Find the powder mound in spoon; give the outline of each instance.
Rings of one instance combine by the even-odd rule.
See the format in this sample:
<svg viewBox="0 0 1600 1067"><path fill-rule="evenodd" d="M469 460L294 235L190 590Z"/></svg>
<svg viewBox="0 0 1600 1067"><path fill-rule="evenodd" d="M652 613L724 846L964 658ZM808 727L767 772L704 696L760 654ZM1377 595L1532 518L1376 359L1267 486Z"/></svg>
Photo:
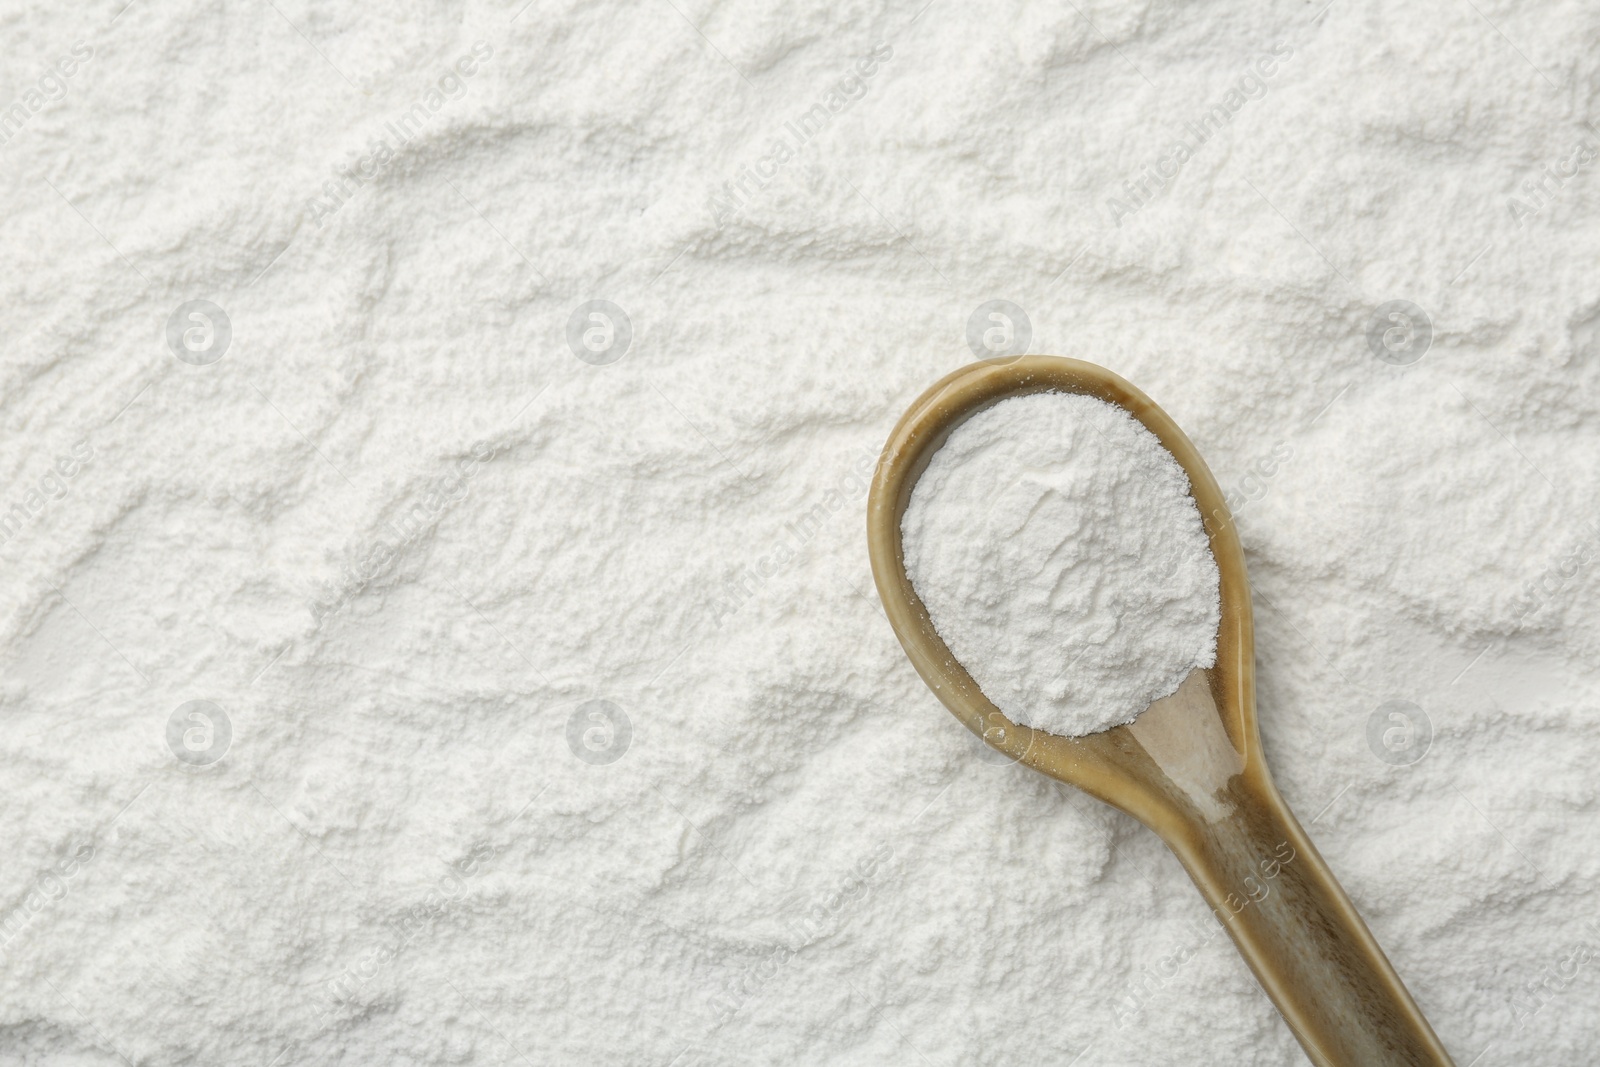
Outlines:
<svg viewBox="0 0 1600 1067"><path fill-rule="evenodd" d="M1214 666L1220 613L1219 574L1186 473L1157 437L1123 409L1092 397L1060 393L1041 393L1005 399L957 426L916 483L901 523L906 571L940 635L988 698L1012 721L1060 735L1079 736L1130 722L1151 703L1174 692L1193 668Z"/></svg>

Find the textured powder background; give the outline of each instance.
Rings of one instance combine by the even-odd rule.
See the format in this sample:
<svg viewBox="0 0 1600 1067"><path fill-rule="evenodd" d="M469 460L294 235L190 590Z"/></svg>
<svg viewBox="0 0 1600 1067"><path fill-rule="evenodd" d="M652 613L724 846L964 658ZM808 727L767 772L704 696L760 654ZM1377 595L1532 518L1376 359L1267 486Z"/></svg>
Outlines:
<svg viewBox="0 0 1600 1067"><path fill-rule="evenodd" d="M1255 585L1262 732L1281 787L1461 1064L1588 1067L1598 1042L1600 622L1594 607L1600 449L1596 176L1575 145L1595 142L1600 13L1583 3L1010 5L595 3L427 5L137 3L5 4L0 239L4 244L0 722L0 1060L11 1063L1158 1064L1299 1064L1303 1057L1171 857L1132 821L1022 769L995 764L918 681L876 605L864 550L864 473L904 405L985 342L1099 360L1152 394L1191 435L1234 501Z"/></svg>
<svg viewBox="0 0 1600 1067"><path fill-rule="evenodd" d="M1042 393L1006 399L973 415L951 432L918 478L902 519L904 567L939 634L988 699L1013 722L1065 736L1081 736L1130 722L1155 701L1175 692L1194 668L1214 666L1220 614L1219 573L1186 473L1157 437L1122 408L1083 394Z"/></svg>

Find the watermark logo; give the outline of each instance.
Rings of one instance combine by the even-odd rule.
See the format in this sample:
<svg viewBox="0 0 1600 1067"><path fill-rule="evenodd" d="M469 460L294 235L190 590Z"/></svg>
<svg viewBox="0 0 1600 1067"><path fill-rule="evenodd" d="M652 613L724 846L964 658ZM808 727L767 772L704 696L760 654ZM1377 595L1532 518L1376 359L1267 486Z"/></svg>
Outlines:
<svg viewBox="0 0 1600 1067"><path fill-rule="evenodd" d="M1014 765L1027 754L1025 749L1023 756L1013 757L1001 749L1019 728L1015 727L999 712L989 712L982 724L983 728L980 740L976 747L979 761L989 766L1004 767ZM1028 750L1032 750L1030 740Z"/></svg>
<svg viewBox="0 0 1600 1067"><path fill-rule="evenodd" d="M183 303L173 312L166 323L165 334L168 346L179 360L194 366L203 366L216 362L225 354L231 344L231 320L223 309L211 301L199 299Z"/></svg>
<svg viewBox="0 0 1600 1067"><path fill-rule="evenodd" d="M630 747L632 734L631 721L625 712L612 701L597 698L580 705L569 717L566 727L566 737L569 748L578 759L592 765L608 765L620 759Z"/></svg>
<svg viewBox="0 0 1600 1067"><path fill-rule="evenodd" d="M1027 353L1032 341L1031 321L1022 308L1009 300L997 299L985 302L973 311L968 320L966 333L968 345L979 360L1011 359Z"/></svg>
<svg viewBox="0 0 1600 1067"><path fill-rule="evenodd" d="M1396 700L1384 703L1374 710L1368 718L1366 733L1369 747L1376 757L1393 766L1409 766L1421 760L1431 747L1433 732L1431 721L1425 712L1414 703Z"/></svg>
<svg viewBox="0 0 1600 1067"><path fill-rule="evenodd" d="M198 767L210 766L223 758L231 746L232 734L231 721L225 711L213 702L205 700L192 700L174 710L167 722L165 734L167 745L177 759L186 764Z"/></svg>
<svg viewBox="0 0 1600 1067"><path fill-rule="evenodd" d="M613 363L622 358L630 347L633 334L630 317L615 303L602 299L594 299L579 305L570 315L566 329L566 338L570 349L577 358L592 365L601 366Z"/></svg>
<svg viewBox="0 0 1600 1067"><path fill-rule="evenodd" d="M1379 306L1370 318L1366 334L1369 349L1376 358L1392 365L1403 366L1415 363L1430 349L1433 337L1431 318L1417 305L1407 300L1391 300Z"/></svg>

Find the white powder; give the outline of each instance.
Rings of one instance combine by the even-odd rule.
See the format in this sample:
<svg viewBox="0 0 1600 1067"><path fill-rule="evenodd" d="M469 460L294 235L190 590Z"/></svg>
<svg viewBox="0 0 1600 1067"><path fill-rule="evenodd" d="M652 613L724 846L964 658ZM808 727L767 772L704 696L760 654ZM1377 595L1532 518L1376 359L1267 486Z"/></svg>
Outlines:
<svg viewBox="0 0 1600 1067"><path fill-rule="evenodd" d="M1076 737L1130 722L1154 700L1174 693L1193 668L1214 666L1219 615L1219 573L1185 472L1156 436L1119 407L1089 396L1039 393L1002 400L960 424L933 457L915 486L902 523L906 570L942 638L992 703L1016 723Z"/></svg>
<svg viewBox="0 0 1600 1067"><path fill-rule="evenodd" d="M0 114L29 113L0 132L0 337L0 830L0 1063L239 1065L1008 1065L1301 1064L1304 1058L1174 860L1133 820L992 754L927 691L878 610L865 550L865 478L896 418L930 382L974 358L967 330L980 304L1006 298L1028 315L1031 350L1090 358L1161 397L1233 501L1255 586L1260 724L1277 781L1461 1065L1591 1067L1600 1039L1600 961L1575 962L1600 910L1600 636L1593 520L1600 512L1600 205L1592 163L1563 180L1600 93L1593 5L1196 4L671 4L664 2L163 4L7 4ZM1376 307L1403 297L1430 314L1433 346L1409 367L1376 360L1366 338ZM197 299L226 310L232 343L209 367L179 360L165 336L173 312ZM1144 175L1218 102L1227 115L1153 199L1113 222L1106 203ZM229 716L231 747L210 767L179 762L167 723L196 699ZM1408 767L1379 757L1394 700L1422 709ZM211 751L193 707L178 716L178 751ZM1228 95L1281 40L1266 90Z"/></svg>

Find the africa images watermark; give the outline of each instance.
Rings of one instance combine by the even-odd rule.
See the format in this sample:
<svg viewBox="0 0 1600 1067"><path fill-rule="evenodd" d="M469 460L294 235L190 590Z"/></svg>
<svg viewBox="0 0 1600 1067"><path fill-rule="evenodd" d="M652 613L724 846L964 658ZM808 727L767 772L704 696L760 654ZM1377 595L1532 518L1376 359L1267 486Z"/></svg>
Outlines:
<svg viewBox="0 0 1600 1067"><path fill-rule="evenodd" d="M1562 189L1597 157L1597 149L1591 141L1577 142L1565 157L1544 166L1539 177L1525 179L1521 184L1521 195L1511 194L1508 198L1508 211L1519 229L1557 199Z"/></svg>
<svg viewBox="0 0 1600 1067"><path fill-rule="evenodd" d="M1232 488L1224 486L1224 502L1230 513L1236 520L1248 504L1261 499L1266 495L1269 483L1295 454L1292 445L1280 440L1274 443L1269 453L1258 456Z"/></svg>
<svg viewBox="0 0 1600 1067"><path fill-rule="evenodd" d="M1581 925L1577 939L1571 942L1558 960L1545 966L1537 977L1524 983L1508 1000L1513 1019L1519 1029L1525 1028L1528 1022L1574 983L1584 969L1600 952L1600 928L1586 919Z"/></svg>
<svg viewBox="0 0 1600 1067"><path fill-rule="evenodd" d="M1249 69L1226 92L1221 99L1195 120L1185 120L1183 134L1173 139L1164 153L1153 162L1143 166L1133 178L1122 182L1123 199L1114 195L1106 200L1112 222L1119 228L1123 219L1136 213L1153 200L1211 137L1228 125L1248 101L1262 98L1267 94L1270 79L1278 72L1278 63L1294 55L1293 46L1280 42L1247 65Z"/></svg>
<svg viewBox="0 0 1600 1067"><path fill-rule="evenodd" d="M74 41L68 54L62 56L41 76L0 112L0 146L6 145L18 135L35 114L43 110L47 104L60 100L67 95L67 82L95 55L93 46L82 40Z"/></svg>
<svg viewBox="0 0 1600 1067"><path fill-rule="evenodd" d="M323 182L322 191L327 199L315 195L306 199L307 210L319 229L349 201L361 187L378 177L394 160L396 150L417 138L448 101L458 100L467 94L469 81L494 54L493 46L481 40L472 45L469 54L464 54L411 106L383 125L381 133L368 138L368 153L357 157L343 167L334 166L335 177Z"/></svg>
<svg viewBox="0 0 1600 1067"><path fill-rule="evenodd" d="M1600 527L1591 525L1582 539L1548 559L1544 568L1537 577L1524 583L1521 595L1516 598L1515 612L1519 631L1537 613L1550 603L1579 577L1580 573L1591 563L1600 547Z"/></svg>
<svg viewBox="0 0 1600 1067"><path fill-rule="evenodd" d="M723 182L720 191L708 195L708 206L718 230L736 217L831 121L865 96L868 83L894 54L892 45L880 42L871 52L855 61L846 73L825 91L817 102L795 119L786 120L778 133L769 139L766 151L752 164L741 165L733 178Z"/></svg>
<svg viewBox="0 0 1600 1067"><path fill-rule="evenodd" d="M71 889L72 880L95 858L96 852L93 842L85 842L57 860L54 864L41 870L17 905L0 919L0 950L9 954L14 941L30 928L37 917L67 896Z"/></svg>
<svg viewBox="0 0 1600 1067"><path fill-rule="evenodd" d="M711 605L712 618L717 628L740 611L768 582L786 568L823 527L828 517L841 511L852 500L865 497L868 491L872 471L878 459L878 450L867 448L858 452L844 474L835 479L810 508L795 519L784 524L781 538L775 540L770 551L759 556L753 564L746 563L724 580L722 590Z"/></svg>
<svg viewBox="0 0 1600 1067"><path fill-rule="evenodd" d="M1228 893L1221 904L1211 908L1214 925L1196 930L1193 936L1135 976L1130 988L1113 1007L1116 1028L1122 1029L1134 1020L1155 995L1171 985L1190 961L1240 914L1253 905L1259 904L1272 895L1274 882L1286 867L1295 861L1298 851L1286 840L1277 845L1270 856L1259 856L1256 866L1259 873L1245 876L1235 890Z"/></svg>
<svg viewBox="0 0 1600 1067"><path fill-rule="evenodd" d="M96 452L86 437L71 445L70 452L58 455L53 464L33 483L27 484L4 512L0 514L0 544L8 543L20 536L52 503L69 495L73 481L88 465Z"/></svg>

